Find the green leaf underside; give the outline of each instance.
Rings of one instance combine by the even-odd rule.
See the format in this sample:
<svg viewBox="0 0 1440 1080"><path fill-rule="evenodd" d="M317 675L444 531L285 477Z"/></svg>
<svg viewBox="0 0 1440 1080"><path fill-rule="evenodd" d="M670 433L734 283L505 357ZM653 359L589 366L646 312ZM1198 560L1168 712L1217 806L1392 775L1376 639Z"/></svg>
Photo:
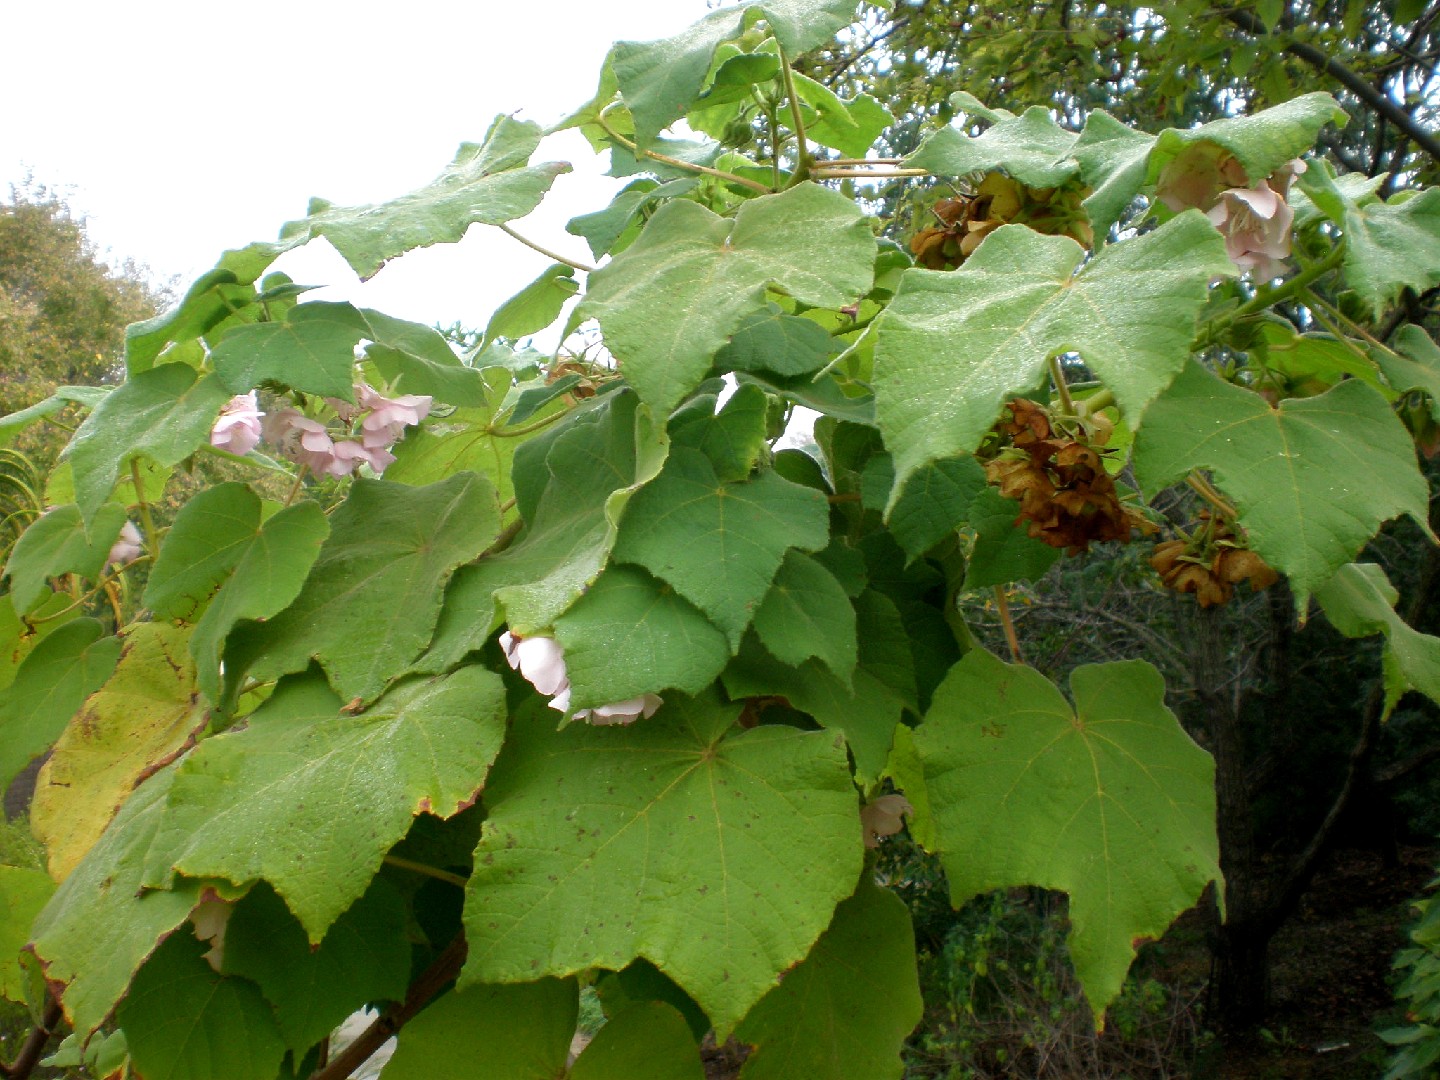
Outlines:
<svg viewBox="0 0 1440 1080"><path fill-rule="evenodd" d="M619 41L612 49L609 63L622 96L634 119L638 146L649 147L660 132L680 118L698 97L718 45L737 37L756 16L764 18L782 47L793 57L825 42L855 18L855 0L752 0L713 12L671 38L648 42Z"/></svg>
<svg viewBox="0 0 1440 1080"><path fill-rule="evenodd" d="M726 634L734 650L790 547L816 551L828 544L828 507L822 493L786 480L770 470L741 483L721 484L707 456L694 449L676 446L659 477L632 498L615 547L616 560L640 564L698 607Z"/></svg>
<svg viewBox="0 0 1440 1080"><path fill-rule="evenodd" d="M221 662L225 641L231 630L243 620L265 620L284 610L298 595L329 533L330 524L318 503L304 502L282 509L236 542L234 566L194 627L190 643L190 654L195 661L198 687L213 703L221 700ZM256 521L260 508L256 499Z"/></svg>
<svg viewBox="0 0 1440 1080"><path fill-rule="evenodd" d="M48 847L50 873L62 879L95 843L138 782L185 751L208 719L195 691L194 669L187 652L188 631L163 622L134 623L128 630L115 669L106 683L87 699L60 736L39 775L31 808L32 830Z"/></svg>
<svg viewBox="0 0 1440 1080"><path fill-rule="evenodd" d="M826 728L842 733L854 759L857 778L865 785L875 782L884 770L895 728L902 715L905 702L871 671L861 666L847 684L816 660L807 661L797 667L777 663L766 650L754 644L755 638L747 638L734 662L724 672L723 683L731 699L779 697Z"/></svg>
<svg viewBox="0 0 1440 1080"><path fill-rule="evenodd" d="M842 745L828 733L767 726L730 736L739 708L676 697L649 719L621 729L572 725L556 735L532 720L516 723L486 799L490 811L467 891L465 923L470 950L461 984L574 973L596 965L616 970L643 955L696 999L723 1038L783 971L803 957L859 874L862 851L855 799Z"/></svg>
<svg viewBox="0 0 1440 1080"><path fill-rule="evenodd" d="M814 559L793 549L788 552L754 619L754 626L761 643L781 662L796 668L812 657L820 660L848 689L858 656L855 611L843 587L831 572Z"/></svg>
<svg viewBox="0 0 1440 1080"><path fill-rule="evenodd" d="M548 1080L565 1075L565 1066L578 1015L578 990L574 979L544 979L512 985L475 985L447 992L402 1028L394 1054L381 1073L383 1080L470 1080L479 1076L523 1080Z"/></svg>
<svg viewBox="0 0 1440 1080"><path fill-rule="evenodd" d="M75 1031L85 1036L100 1026L128 987L133 975L161 938L183 922L199 899L199 883L178 881L172 890L142 891L145 858L159 826L175 772L172 766L145 781L126 802L107 831L63 883L37 919L31 933L36 953L46 965L47 979L65 987L62 1002Z"/></svg>
<svg viewBox="0 0 1440 1080"><path fill-rule="evenodd" d="M329 303L316 301L292 307L283 321L257 323L235 327L223 338L211 354L217 374L232 394L242 394L269 380L306 392L353 401L354 349L368 329L358 310L348 303Z"/></svg>
<svg viewBox="0 0 1440 1080"><path fill-rule="evenodd" d="M1006 498L993 488L986 488L977 495L970 508L968 525L975 531L975 541L967 564L963 588L969 591L1019 581L1038 581L1060 557L1061 550L1029 537L1026 526L1017 523L1020 513L1019 502Z"/></svg>
<svg viewBox="0 0 1440 1080"><path fill-rule="evenodd" d="M477 588L488 588L502 606L511 629L524 635L547 629L597 577L608 558L615 537L614 514L625 505L630 486L647 478L649 458L636 451L645 437L634 394L616 392L606 397L599 407L575 417L555 439L543 461L543 491L521 537L503 553L483 559L476 567ZM522 461L516 457L517 500L523 515L528 502L522 484Z"/></svg>
<svg viewBox="0 0 1440 1080"><path fill-rule="evenodd" d="M215 375L197 378L196 372L185 364L165 364L132 377L105 397L82 423L65 452L74 473L75 501L88 525L112 492L121 469L134 457L142 454L163 467L173 466L209 440L211 429L230 393Z"/></svg>
<svg viewBox="0 0 1440 1080"><path fill-rule="evenodd" d="M740 1041L755 1045L741 1072L741 1080L898 1080L904 1068L901 1053L905 1039L921 1019L923 1007L916 971L914 936L907 907L898 896L869 882L863 882L855 895L840 904L831 924L802 963L752 1009L735 1033Z"/></svg>
<svg viewBox="0 0 1440 1080"><path fill-rule="evenodd" d="M18 958L21 951L29 941L31 924L56 890L55 882L42 870L26 867L0 865L0 997L17 1002L24 1002L25 979Z"/></svg>
<svg viewBox="0 0 1440 1080"><path fill-rule="evenodd" d="M86 698L110 678L123 648L118 637L105 636L103 626L94 619L78 618L61 626L39 641L24 659L0 702L0 790L6 790L16 775L54 743Z"/></svg>
<svg viewBox="0 0 1440 1080"><path fill-rule="evenodd" d="M676 199L656 211L635 243L591 276L579 314L596 318L630 385L656 409L668 413L703 379L717 353L748 314L765 310L765 288L773 281L801 303L833 309L854 302L870 290L876 249L874 237L855 203L834 192L807 182L782 193L746 201L731 221L695 203Z"/></svg>
<svg viewBox="0 0 1440 1080"><path fill-rule="evenodd" d="M1276 410L1257 394L1223 382L1198 364L1191 364L1150 410L1134 444L1134 465L1140 486L1153 493L1195 468L1210 468L1217 487L1234 502L1251 547L1269 564L1289 577L1301 611L1310 593L1325 583L1390 518L1406 512L1424 527L1427 510L1427 487L1416 466L1413 442L1382 397L1363 382L1348 379L1318 397L1284 400Z"/></svg>
<svg viewBox="0 0 1440 1080"><path fill-rule="evenodd" d="M1400 328L1393 338L1398 353L1377 350L1375 358L1389 385L1397 391L1422 390L1430 396L1430 410L1432 418L1440 419L1440 348L1423 328L1410 324Z"/></svg>
<svg viewBox="0 0 1440 1080"><path fill-rule="evenodd" d="M705 1070L685 1019L672 1005L659 1001L648 1001L631 1006L608 1020L576 1060L568 1075L568 1080L630 1080L641 1077L651 1080L704 1080Z"/></svg>
<svg viewBox="0 0 1440 1080"><path fill-rule="evenodd" d="M556 177L571 170L569 164L556 162L525 166L543 134L538 124L502 116L495 121L484 144L463 143L451 164L429 184L383 204L339 208L321 199L312 199L307 217L284 225L280 242L295 246L321 235L330 242L362 280L372 277L388 260L416 248L459 241L472 223L496 225L526 216L538 205Z"/></svg>
<svg viewBox="0 0 1440 1080"><path fill-rule="evenodd" d="M296 600L267 623L247 623L233 635L225 656L244 658L234 666L261 680L304 669L312 658L318 660L342 697L372 700L394 674L404 672L428 644L440 613L444 588L457 566L478 557L498 534L499 520L487 482L473 474L463 473L420 489L378 480L357 479L346 500L330 518L330 533Z"/></svg>
<svg viewBox="0 0 1440 1080"><path fill-rule="evenodd" d="M1408 287L1422 292L1440 283L1440 272L1428 256L1440 243L1440 190L1432 188L1412 197L1387 203L1373 202L1360 207L1347 199L1343 222L1346 244L1344 275L1346 283L1357 291L1376 317Z"/></svg>
<svg viewBox="0 0 1440 1080"><path fill-rule="evenodd" d="M174 875L221 878L241 885L263 877L281 895L314 944L366 889L387 850L404 836L414 816L424 810L446 818L472 803L504 738L504 697L502 680L487 669L471 666L439 679L415 679L399 684L367 710L351 716L341 711L342 701L313 673L287 680L249 717L247 729L211 738L186 759L170 795L166 818L146 865L146 884L165 888ZM238 847L232 838L239 833L257 838L253 844Z"/></svg>
<svg viewBox="0 0 1440 1080"><path fill-rule="evenodd" d="M566 667L572 689L571 706L579 710L674 688L691 695L697 694L713 681L728 660L730 652L725 634L675 591L636 567L614 564L603 571L586 592L555 624L555 634L565 651Z"/></svg>
<svg viewBox="0 0 1440 1080"><path fill-rule="evenodd" d="M930 712L913 735L923 766L937 840L955 905L987 890L1028 884L1066 891L1070 898L1069 954L1097 1018L1119 992L1139 940L1159 937L1178 914L1194 903L1208 882L1219 879L1212 758L1192 742L1163 703L1164 683L1157 670L1140 660L1081 666L1071 676L1074 710L1055 686L1033 669L1006 664L977 648L960 661L936 690ZM1007 843L989 843L997 828L1005 831Z"/></svg>
<svg viewBox="0 0 1440 1080"><path fill-rule="evenodd" d="M1128 420L1135 421L1184 366L1210 279L1234 274L1219 233L1199 212L1183 214L1151 233L1103 250L1076 274L1085 252L1069 238L1046 236L1019 225L1005 225L990 234L961 269L950 273L911 268L877 327L874 380L878 423L895 460L897 487L891 498L892 509L909 477L926 463L974 451L997 417L1005 400L1036 385L1049 357L1076 350L1112 392Z"/></svg>
<svg viewBox="0 0 1440 1080"><path fill-rule="evenodd" d="M285 1051L272 1009L252 982L217 975L203 958L208 946L183 931L168 938L136 976L132 988L116 1012L136 1071L149 1080L274 1080Z"/></svg>
<svg viewBox="0 0 1440 1080"><path fill-rule="evenodd" d="M108 503L99 508L87 531L78 507L73 504L50 509L26 528L14 545L4 571L10 583L10 596L16 612L28 613L49 594L48 579L73 572L91 583L98 582L109 552L126 520L125 510L121 505Z"/></svg>
<svg viewBox="0 0 1440 1080"><path fill-rule="evenodd" d="M1380 633L1386 640L1383 661L1387 716L1406 691L1413 689L1440 703L1440 638L1418 632L1409 626L1394 609L1398 594L1379 565L1371 563L1351 563L1342 567L1329 582L1316 590L1316 597L1329 620L1347 637L1362 637Z"/></svg>
<svg viewBox="0 0 1440 1080"><path fill-rule="evenodd" d="M1005 117L978 136L970 137L954 126L942 128L926 138L922 146L906 159L907 165L926 169L940 176L958 176L1002 168L1020 182L1034 188L1058 187L1079 174L1079 164L1070 155L1078 136L1056 125L1049 109L1034 105L1021 115Z"/></svg>
<svg viewBox="0 0 1440 1080"><path fill-rule="evenodd" d="M236 905L224 929L223 973L252 980L274 1007L276 1019L287 1047L298 1057L340 1025L346 1017L369 1002L396 1001L404 999L411 967L411 951L405 935L406 910L396 889L378 876L363 896L337 919L314 950L304 932L273 889L255 887Z"/></svg>
<svg viewBox="0 0 1440 1080"><path fill-rule="evenodd" d="M1319 132L1326 124L1345 125L1349 117L1328 93L1314 91L1249 116L1227 117L1186 129L1167 129L1159 135L1148 162L1147 179L1151 184L1157 181L1163 168L1190 145L1210 143L1224 148L1236 157L1252 183L1267 177L1288 161L1312 150Z"/></svg>

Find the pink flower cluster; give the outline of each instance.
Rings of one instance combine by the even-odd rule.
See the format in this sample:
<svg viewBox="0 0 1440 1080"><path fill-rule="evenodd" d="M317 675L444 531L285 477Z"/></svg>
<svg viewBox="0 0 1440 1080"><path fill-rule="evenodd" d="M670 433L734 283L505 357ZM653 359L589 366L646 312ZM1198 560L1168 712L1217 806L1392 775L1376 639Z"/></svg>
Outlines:
<svg viewBox="0 0 1440 1080"><path fill-rule="evenodd" d="M1176 212L1192 207L1201 209L1224 236L1228 256L1241 271L1253 270L1257 280L1267 280L1285 273L1283 260L1290 255L1294 211L1286 202L1292 180L1306 170L1305 162L1295 158L1252 186L1236 158L1219 148L1198 142L1167 164L1160 175L1156 193L1161 202Z"/></svg>
<svg viewBox="0 0 1440 1080"><path fill-rule="evenodd" d="M389 399L362 382L356 389L357 403L332 402L344 423L351 426L356 418L360 419L357 437L334 438L326 425L292 408L283 409L266 417L261 427L265 439L277 446L281 454L319 476L345 477L354 474L360 465L367 465L378 475L396 460L390 449L402 436L406 427L416 425L428 415L433 399L429 396L408 394ZM223 411L217 427L227 419Z"/></svg>
<svg viewBox="0 0 1440 1080"><path fill-rule="evenodd" d="M563 649L554 638L539 636L520 638L506 631L500 635L499 642L512 669L516 669L543 695L552 696L548 706L564 713L569 711L571 690L564 661ZM650 718L664 701L655 694L648 693L638 697L575 712L572 717L596 725L628 724L641 717Z"/></svg>

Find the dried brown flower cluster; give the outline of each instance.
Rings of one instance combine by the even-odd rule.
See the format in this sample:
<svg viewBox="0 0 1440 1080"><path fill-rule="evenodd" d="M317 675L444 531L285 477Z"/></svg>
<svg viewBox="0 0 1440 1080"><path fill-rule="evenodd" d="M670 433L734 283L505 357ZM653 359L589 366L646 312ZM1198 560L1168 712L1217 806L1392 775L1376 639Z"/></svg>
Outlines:
<svg viewBox="0 0 1440 1080"><path fill-rule="evenodd" d="M919 265L936 270L954 269L964 262L986 236L1004 223L1022 223L1041 233L1069 236L1088 248L1093 245L1093 232L1081 203L1090 190L1073 183L1054 188L1032 189L998 172L988 173L973 195L939 200L931 209L941 224L921 230L913 237L910 245Z"/></svg>
<svg viewBox="0 0 1440 1080"><path fill-rule="evenodd" d="M1084 431L1078 422L1073 436L1057 431L1048 411L1032 400L1014 399L996 429L1002 451L985 465L987 476L1006 497L1020 501L1020 520L1029 520L1028 535L1074 555L1086 551L1092 542L1111 540L1128 541L1134 528L1153 534L1155 526L1134 507L1123 504L1096 444L1103 444L1106 430Z"/></svg>
<svg viewBox="0 0 1440 1080"><path fill-rule="evenodd" d="M1193 593L1202 608L1225 604L1232 598L1236 584L1248 580L1254 592L1267 588L1278 580L1278 573L1254 552L1245 548L1228 522L1201 510L1201 527L1191 536L1163 542L1157 545L1149 561L1167 587L1181 593Z"/></svg>

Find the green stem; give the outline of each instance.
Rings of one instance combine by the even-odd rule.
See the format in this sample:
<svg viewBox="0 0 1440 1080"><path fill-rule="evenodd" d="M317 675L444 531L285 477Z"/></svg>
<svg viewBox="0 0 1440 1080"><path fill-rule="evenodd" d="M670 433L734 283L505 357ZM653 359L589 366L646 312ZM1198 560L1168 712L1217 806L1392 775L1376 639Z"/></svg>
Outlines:
<svg viewBox="0 0 1440 1080"><path fill-rule="evenodd" d="M293 484L284 501L284 506L289 507L299 493L301 489L304 477L308 471L308 465L302 464L296 476Z"/></svg>
<svg viewBox="0 0 1440 1080"><path fill-rule="evenodd" d="M158 550L159 539L145 495L139 457L131 457L131 476L142 524L145 531L146 544L150 545L152 551Z"/></svg>
<svg viewBox="0 0 1440 1080"><path fill-rule="evenodd" d="M1115 403L1114 393L1108 388L1103 387L1096 392L1085 398L1079 403L1087 415L1093 415L1103 409Z"/></svg>
<svg viewBox="0 0 1440 1080"><path fill-rule="evenodd" d="M786 187L793 187L810 178L814 163L810 150L802 116L800 100L788 59L781 49L779 57L783 83L790 109L792 128L796 141L797 165Z"/></svg>
<svg viewBox="0 0 1440 1080"><path fill-rule="evenodd" d="M1310 310L1311 315L1342 345L1367 364L1373 363L1367 353L1359 346L1329 317L1316 297L1308 289L1302 291L1300 298Z"/></svg>
<svg viewBox="0 0 1440 1080"><path fill-rule="evenodd" d="M1314 313L1317 306L1323 308L1333 317L1349 327L1353 334L1362 338L1371 345L1395 357L1401 356L1395 350L1369 333L1364 327L1357 323L1332 303L1307 288L1304 294L1305 302Z"/></svg>
<svg viewBox="0 0 1440 1080"><path fill-rule="evenodd" d="M495 438L508 438L524 436L544 428L567 415L567 411L561 411L542 418L527 425L511 429L487 427L484 433Z"/></svg>
<svg viewBox="0 0 1440 1080"><path fill-rule="evenodd" d="M772 194L771 189L760 183L735 174L688 162L652 151L639 148L635 142L620 134L607 123L603 114L596 117L598 123L610 137L637 155L701 174L711 176L749 188L763 194Z"/></svg>
<svg viewBox="0 0 1440 1080"><path fill-rule="evenodd" d="M1238 512L1198 473L1192 471L1186 478L1186 484L1190 487L1217 511L1228 520L1233 521L1238 520Z"/></svg>
<svg viewBox="0 0 1440 1080"><path fill-rule="evenodd" d="M391 854L386 854L382 860L387 864L455 885L462 888L466 887L467 881L465 877Z"/></svg>
<svg viewBox="0 0 1440 1080"><path fill-rule="evenodd" d="M1273 288L1258 290L1255 296L1235 310L1224 320L1227 324L1260 312L1284 300L1294 297L1312 282L1339 266L1343 259L1345 247L1342 240L1327 257Z"/></svg>
<svg viewBox="0 0 1440 1080"><path fill-rule="evenodd" d="M1049 361L1050 372L1061 406L1061 410L1064 415L1071 416L1076 414L1075 406L1065 379L1062 366L1058 357L1051 357Z"/></svg>
<svg viewBox="0 0 1440 1080"><path fill-rule="evenodd" d="M504 223L496 225L502 231L524 245L557 262L587 273L594 273L596 267L565 257L532 241Z"/></svg>
<svg viewBox="0 0 1440 1080"><path fill-rule="evenodd" d="M817 181L835 179L853 178L858 179L894 179L927 176L933 175L930 170L914 168L878 170L853 168L831 168L820 166L813 170L810 177Z"/></svg>

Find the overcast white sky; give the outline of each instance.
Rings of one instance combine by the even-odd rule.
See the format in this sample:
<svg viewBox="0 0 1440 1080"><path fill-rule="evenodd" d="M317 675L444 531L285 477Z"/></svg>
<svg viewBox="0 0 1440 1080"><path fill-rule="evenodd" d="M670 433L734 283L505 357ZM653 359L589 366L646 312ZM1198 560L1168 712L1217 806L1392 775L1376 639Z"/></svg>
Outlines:
<svg viewBox="0 0 1440 1080"><path fill-rule="evenodd" d="M311 195L342 205L386 200L425 183L442 170L462 141L480 141L495 114L514 112L547 126L592 96L604 56L612 40L668 37L705 13L707 0L533 0L526 2L415 0L292 0L284 5L203 3L196 0L10 1L3 16L4 56L0 63L0 184L18 183L27 170L68 196L75 211L87 217L92 237L111 259L135 258L161 278L180 274L182 287L213 264L224 249L275 237L282 222L302 216ZM462 244L429 248L395 261L364 287L323 240L285 257L276 267L309 284L341 284L311 297L353 299L403 318L481 327L495 307L544 268L548 261L495 230L476 225ZM563 232L568 218L603 207L621 182L598 178L608 164L572 132L546 141L535 160L569 160L577 172L558 178L544 206L516 228L547 247L589 261L584 241Z"/></svg>

